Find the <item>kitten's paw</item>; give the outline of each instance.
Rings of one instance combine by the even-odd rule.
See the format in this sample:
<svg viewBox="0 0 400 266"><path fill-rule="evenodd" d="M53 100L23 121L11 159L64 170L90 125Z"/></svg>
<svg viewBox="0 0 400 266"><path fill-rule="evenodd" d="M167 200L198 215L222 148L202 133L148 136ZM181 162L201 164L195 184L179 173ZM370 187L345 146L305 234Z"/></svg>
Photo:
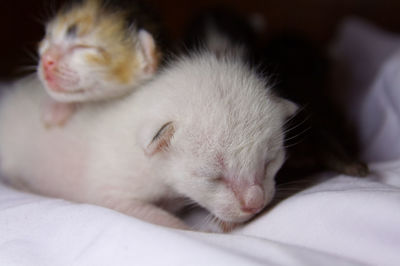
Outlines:
<svg viewBox="0 0 400 266"><path fill-rule="evenodd" d="M72 115L74 113L75 109L76 108L74 104L66 103L54 102L50 102L52 103L46 103L42 111L42 116L41 118L43 123L46 128L50 128L55 126L62 127L68 120Z"/></svg>

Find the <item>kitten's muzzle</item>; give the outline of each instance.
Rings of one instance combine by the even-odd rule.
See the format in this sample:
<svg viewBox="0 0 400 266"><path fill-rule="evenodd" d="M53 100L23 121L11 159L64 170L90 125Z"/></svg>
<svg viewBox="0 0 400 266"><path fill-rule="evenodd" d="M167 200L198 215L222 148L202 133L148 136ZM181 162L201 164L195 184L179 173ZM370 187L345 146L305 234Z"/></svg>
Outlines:
<svg viewBox="0 0 400 266"><path fill-rule="evenodd" d="M257 185L253 185L244 190L244 191L242 195L241 204L241 210L244 212L248 213L255 214L262 210L265 205L265 201L264 196L265 192L263 188L261 186Z"/></svg>

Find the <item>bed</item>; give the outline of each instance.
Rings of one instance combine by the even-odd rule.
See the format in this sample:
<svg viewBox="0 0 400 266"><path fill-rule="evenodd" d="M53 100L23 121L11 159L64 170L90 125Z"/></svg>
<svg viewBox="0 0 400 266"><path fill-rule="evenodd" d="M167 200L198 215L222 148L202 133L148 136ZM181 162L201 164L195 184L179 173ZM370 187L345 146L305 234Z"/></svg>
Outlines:
<svg viewBox="0 0 400 266"><path fill-rule="evenodd" d="M350 101L342 101L350 118L359 130L362 144L362 156L369 164L372 173L366 178L356 178L324 172L319 178L319 183L286 199L245 226L229 234L216 234L175 230L161 227L97 206L69 202L59 199L52 199L17 191L0 184L0 265L198 265L400 265L400 48L400 37L383 31L363 21L355 18L344 21L331 48L331 53L337 67L345 67L349 75L345 79L338 75L336 79L336 85Z"/></svg>

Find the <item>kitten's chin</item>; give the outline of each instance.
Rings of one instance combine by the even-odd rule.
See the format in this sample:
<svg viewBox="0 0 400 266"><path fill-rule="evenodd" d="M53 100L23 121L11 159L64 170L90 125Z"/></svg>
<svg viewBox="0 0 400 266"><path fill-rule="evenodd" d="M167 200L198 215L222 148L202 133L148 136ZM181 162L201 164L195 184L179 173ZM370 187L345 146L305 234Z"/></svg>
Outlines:
<svg viewBox="0 0 400 266"><path fill-rule="evenodd" d="M64 87L60 86L58 82L54 79L50 77L45 77L45 84L46 88L48 91L52 91L54 93L66 93L68 92Z"/></svg>
<svg viewBox="0 0 400 266"><path fill-rule="evenodd" d="M58 95L77 95L86 93L87 90L83 89L79 89L66 87L62 85L57 81L49 79L48 78L45 82L45 86L46 88L49 92L50 93L55 96Z"/></svg>
<svg viewBox="0 0 400 266"><path fill-rule="evenodd" d="M90 98L87 94L90 94L87 90L83 89L73 89L75 90L60 88L62 89L60 89L58 84L53 84L49 82L45 81L43 82L47 93L51 96L54 100L62 102L78 102L85 101Z"/></svg>

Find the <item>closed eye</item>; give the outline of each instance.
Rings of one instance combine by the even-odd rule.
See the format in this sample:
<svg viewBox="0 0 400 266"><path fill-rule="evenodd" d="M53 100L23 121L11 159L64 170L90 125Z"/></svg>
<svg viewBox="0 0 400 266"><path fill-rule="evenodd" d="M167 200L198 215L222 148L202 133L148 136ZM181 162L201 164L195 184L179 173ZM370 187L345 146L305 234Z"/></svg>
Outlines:
<svg viewBox="0 0 400 266"><path fill-rule="evenodd" d="M225 177L221 175L219 176L218 176L213 179L212 178L212 182L220 184L224 184L225 185L230 186L230 184L229 180Z"/></svg>
<svg viewBox="0 0 400 266"><path fill-rule="evenodd" d="M72 50L81 49L90 49L96 50L100 49L95 46L83 44L77 44L75 45L71 48Z"/></svg>
<svg viewBox="0 0 400 266"><path fill-rule="evenodd" d="M218 176L214 178L213 177L213 181L218 182L223 182L224 181L224 177L222 176Z"/></svg>
<svg viewBox="0 0 400 266"><path fill-rule="evenodd" d="M78 44L69 49L72 51L77 50L84 50L91 51L99 55L105 60L111 59L109 54L104 48L97 46L82 44Z"/></svg>

